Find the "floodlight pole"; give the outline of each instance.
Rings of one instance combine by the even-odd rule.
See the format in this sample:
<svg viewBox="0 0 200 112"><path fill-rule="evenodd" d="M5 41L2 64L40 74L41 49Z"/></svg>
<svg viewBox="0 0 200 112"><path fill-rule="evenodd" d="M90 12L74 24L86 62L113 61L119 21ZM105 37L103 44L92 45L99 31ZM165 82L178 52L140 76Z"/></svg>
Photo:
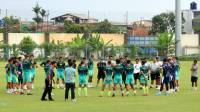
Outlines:
<svg viewBox="0 0 200 112"><path fill-rule="evenodd" d="M176 11L175 12L176 17L175 22L175 37L176 43L175 41L176 45L175 43L176 47L176 51L175 54L177 57L181 56L181 41L182 27L182 19L181 15L182 17L181 10L181 0L175 0Z"/></svg>

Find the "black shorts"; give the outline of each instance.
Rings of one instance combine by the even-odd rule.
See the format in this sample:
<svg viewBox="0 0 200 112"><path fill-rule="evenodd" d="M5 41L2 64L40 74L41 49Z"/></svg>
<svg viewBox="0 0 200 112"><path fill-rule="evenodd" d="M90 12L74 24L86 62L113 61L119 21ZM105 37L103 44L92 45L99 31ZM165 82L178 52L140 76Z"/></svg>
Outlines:
<svg viewBox="0 0 200 112"><path fill-rule="evenodd" d="M98 71L97 79L103 79L104 81L105 77L105 73L102 71Z"/></svg>
<svg viewBox="0 0 200 112"><path fill-rule="evenodd" d="M135 73L134 75L134 79L137 80L138 79L139 81L139 76L140 74L139 73Z"/></svg>
<svg viewBox="0 0 200 112"><path fill-rule="evenodd" d="M123 73L122 78L122 79L125 84L126 79L126 75L127 74Z"/></svg>
<svg viewBox="0 0 200 112"><path fill-rule="evenodd" d="M23 78L18 77L20 78L18 78L18 83L21 84L23 84Z"/></svg>
<svg viewBox="0 0 200 112"><path fill-rule="evenodd" d="M156 73L151 73L150 76L152 81L155 80L160 80L160 73L158 72L154 72Z"/></svg>
<svg viewBox="0 0 200 112"><path fill-rule="evenodd" d="M192 76L191 78L191 82L197 82L198 78L199 77L196 77Z"/></svg>

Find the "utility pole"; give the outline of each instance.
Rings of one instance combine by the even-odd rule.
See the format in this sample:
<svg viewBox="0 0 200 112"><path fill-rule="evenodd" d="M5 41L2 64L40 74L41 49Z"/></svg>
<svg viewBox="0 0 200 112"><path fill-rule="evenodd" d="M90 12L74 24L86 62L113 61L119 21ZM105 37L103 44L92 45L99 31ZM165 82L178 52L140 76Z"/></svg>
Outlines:
<svg viewBox="0 0 200 112"><path fill-rule="evenodd" d="M128 12L127 10L125 17L126 26L128 27Z"/></svg>
<svg viewBox="0 0 200 112"><path fill-rule="evenodd" d="M20 34L22 30L21 24L22 26L21 17L19 17L19 22Z"/></svg>
<svg viewBox="0 0 200 112"><path fill-rule="evenodd" d="M175 21L176 25L175 31L175 35L176 45L175 43L176 47L176 51L175 49L176 53L174 54L178 57L181 56L181 39L182 29L181 31L182 27L182 23L181 10L181 0L175 0L175 5L176 9L175 13L176 17Z"/></svg>
<svg viewBox="0 0 200 112"><path fill-rule="evenodd" d="M88 21L90 17L90 13L88 9Z"/></svg>
<svg viewBox="0 0 200 112"><path fill-rule="evenodd" d="M48 10L46 15L47 19L47 32L49 32L49 24L48 26L49 22L49 10Z"/></svg>
<svg viewBox="0 0 200 112"><path fill-rule="evenodd" d="M87 43L88 37L85 37L86 42L85 49L85 58L88 59L88 47ZM90 13L88 9L88 16L87 14L88 18L86 19L88 19L87 24L89 23ZM84 33L88 33L90 32L86 32Z"/></svg>
<svg viewBox="0 0 200 112"><path fill-rule="evenodd" d="M7 33L8 27L7 21L5 21L6 26L5 24L6 29L6 33ZM7 17L8 10L6 8L6 19Z"/></svg>

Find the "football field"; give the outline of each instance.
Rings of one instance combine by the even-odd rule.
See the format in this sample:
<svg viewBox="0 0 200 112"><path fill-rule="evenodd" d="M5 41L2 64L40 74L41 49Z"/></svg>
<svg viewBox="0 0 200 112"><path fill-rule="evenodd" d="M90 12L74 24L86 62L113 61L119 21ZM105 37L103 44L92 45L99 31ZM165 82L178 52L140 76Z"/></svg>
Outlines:
<svg viewBox="0 0 200 112"><path fill-rule="evenodd" d="M182 61L181 64L181 73L180 88L180 92L171 94L170 96L155 96L156 90L150 88L150 96L141 96L143 90L137 90L137 96L133 96L133 95L121 97L118 89L116 97L106 97L106 93L104 97L99 97L100 92L100 88L88 88L88 97L80 96L82 97L76 97L77 102L74 104L70 101L66 103L64 99L64 89L53 89L54 96L52 97L56 100L53 102L48 102L50 101L42 102L40 101L41 95L43 91L44 81L44 72L42 68L37 68L37 73L35 83L35 87L33 91L33 95L29 96L25 95L5 94L5 87L6 83L5 78L5 71L4 67L6 62L1 62L0 65L0 112L200 112L200 89L197 91L191 91L190 74L190 69L192 62L190 61ZM96 69L95 67L94 85L96 85ZM78 83L75 84L78 85Z"/></svg>

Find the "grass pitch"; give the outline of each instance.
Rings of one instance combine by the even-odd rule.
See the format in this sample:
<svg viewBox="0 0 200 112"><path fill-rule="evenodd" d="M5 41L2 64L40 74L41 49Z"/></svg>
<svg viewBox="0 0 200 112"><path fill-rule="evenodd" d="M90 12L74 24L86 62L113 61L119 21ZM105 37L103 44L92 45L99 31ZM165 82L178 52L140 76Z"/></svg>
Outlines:
<svg viewBox="0 0 200 112"><path fill-rule="evenodd" d="M60 89L54 89L53 92L56 95L52 97L56 100L53 102L40 102L41 95L43 91L44 81L44 74L43 69L39 67L37 70L37 73L35 81L35 88L32 96L23 95L5 94L5 87L6 83L5 78L5 71L4 67L6 62L0 62L0 73L1 71L0 80L0 112L200 112L200 91L191 91L190 74L190 69L192 62L185 61L181 63L181 73L180 88L180 92L173 94L169 96L155 96L156 90L150 88L150 96L145 97L141 95L143 90L137 90L137 96L130 95L129 97L120 97L120 91L117 91L117 96L113 98L105 96L103 97L99 97L100 92L100 88L94 88L88 89L89 97L76 97L77 102L74 104L71 102L66 103L64 100L64 90ZM94 85L96 85L96 73L94 79ZM78 85L78 83L75 84ZM96 72L96 67L95 70Z"/></svg>

